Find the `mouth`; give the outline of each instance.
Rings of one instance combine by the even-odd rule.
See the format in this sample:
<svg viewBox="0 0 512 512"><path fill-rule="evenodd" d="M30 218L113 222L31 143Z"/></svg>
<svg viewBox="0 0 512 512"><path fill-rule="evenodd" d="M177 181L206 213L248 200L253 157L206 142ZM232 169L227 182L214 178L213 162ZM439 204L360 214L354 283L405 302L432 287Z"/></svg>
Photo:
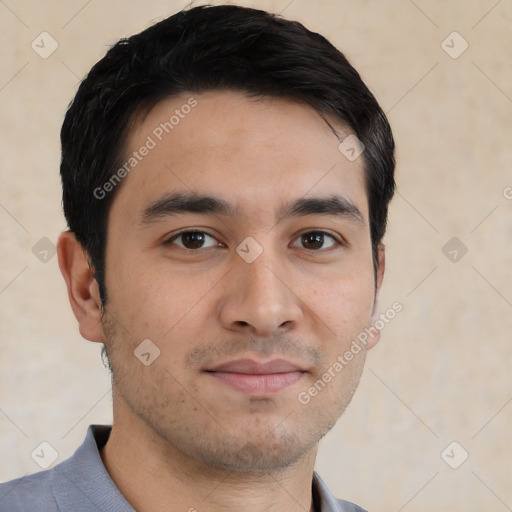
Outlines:
<svg viewBox="0 0 512 512"><path fill-rule="evenodd" d="M263 363L248 359L240 359L225 363L210 369L205 370L205 372L223 384L251 396L262 396L272 394L280 391L294 384L300 380L306 372L306 370L297 365L282 359L278 359Z"/></svg>

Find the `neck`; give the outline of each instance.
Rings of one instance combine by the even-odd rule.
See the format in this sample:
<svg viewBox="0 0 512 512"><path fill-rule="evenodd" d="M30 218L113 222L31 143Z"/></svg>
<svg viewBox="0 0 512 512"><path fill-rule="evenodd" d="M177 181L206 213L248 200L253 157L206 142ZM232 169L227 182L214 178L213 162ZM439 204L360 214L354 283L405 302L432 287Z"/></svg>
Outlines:
<svg viewBox="0 0 512 512"><path fill-rule="evenodd" d="M270 472L240 473L213 468L189 457L165 441L146 425L132 418L124 418L114 422L108 442L101 452L102 460L113 481L130 504L139 512L179 511L200 512L207 510L213 512L231 512L243 510L249 512L313 512L312 497L312 477L317 447L308 453L294 465L283 470Z"/></svg>

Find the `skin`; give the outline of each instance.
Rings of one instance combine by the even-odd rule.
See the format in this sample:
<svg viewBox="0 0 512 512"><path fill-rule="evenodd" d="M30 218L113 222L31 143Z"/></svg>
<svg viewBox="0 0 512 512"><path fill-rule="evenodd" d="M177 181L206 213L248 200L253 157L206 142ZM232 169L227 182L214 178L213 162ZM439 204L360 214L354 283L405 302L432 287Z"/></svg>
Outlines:
<svg viewBox="0 0 512 512"><path fill-rule="evenodd" d="M111 436L101 454L108 472L127 500L139 511L180 510L312 511L311 482L318 443L345 410L359 382L366 351L378 341L377 335L307 404L299 403L298 394L312 386L375 318L375 302L384 274L384 248L380 247L376 281L374 275L362 156L351 163L338 149L339 140L323 118L310 107L282 99L250 99L238 91L217 91L184 95L162 101L131 131L126 155L140 148L154 129L192 96L199 102L120 184L109 214L106 257L107 307L102 311L97 286L83 250L71 232L62 233L58 244L59 262L83 338L106 344L113 371L114 422ZM205 370L239 358L263 363L279 358L296 364L301 370L297 381L278 391L241 392ZM151 222L142 222L144 209L166 194L175 192L205 194L228 200L239 209L236 216L189 213L161 216ZM282 204L305 197L331 197L334 193L343 196L359 210L361 217L315 214L277 219ZM147 338L159 348L161 355L146 367L133 352ZM250 264L235 249L250 235L264 251ZM190 237L179 237L165 243L184 228L208 234L191 250ZM327 233L317 245L301 235L313 231ZM332 120L328 121L343 138L351 131Z"/></svg>

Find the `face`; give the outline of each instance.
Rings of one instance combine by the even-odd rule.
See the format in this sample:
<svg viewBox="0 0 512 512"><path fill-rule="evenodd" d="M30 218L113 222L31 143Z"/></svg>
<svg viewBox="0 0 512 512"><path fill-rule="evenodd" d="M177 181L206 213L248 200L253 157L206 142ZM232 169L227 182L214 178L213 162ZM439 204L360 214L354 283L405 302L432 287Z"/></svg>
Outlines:
<svg viewBox="0 0 512 512"><path fill-rule="evenodd" d="M367 347L363 347L340 371L335 364L361 332L370 325L374 305L375 287L362 157L350 162L338 149L339 141L323 118L309 107L280 99L250 99L238 92L216 92L180 96L160 102L134 129L128 141L127 159L136 151L137 161L120 185L109 214L106 259L106 285L108 301L103 320L103 334L113 370L115 413L133 417L159 439L166 450L210 467L246 472L285 468L311 452L347 406L359 381ZM351 131L336 126L343 137Z"/></svg>

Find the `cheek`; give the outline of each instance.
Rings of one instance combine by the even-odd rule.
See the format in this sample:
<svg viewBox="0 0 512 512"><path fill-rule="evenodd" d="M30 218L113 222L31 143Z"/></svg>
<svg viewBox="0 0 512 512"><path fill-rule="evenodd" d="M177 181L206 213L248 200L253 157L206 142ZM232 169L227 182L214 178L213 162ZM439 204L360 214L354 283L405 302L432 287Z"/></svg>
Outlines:
<svg viewBox="0 0 512 512"><path fill-rule="evenodd" d="M162 342L187 327L200 325L200 314L208 301L204 300L216 285L220 278L201 272L186 273L163 261L149 263L147 258L119 260L119 265L111 271L108 277L109 307L111 314L129 331L131 338L142 339L147 338Z"/></svg>
<svg viewBox="0 0 512 512"><path fill-rule="evenodd" d="M331 332L339 338L344 339L348 336L352 336L363 330L369 325L373 309L375 292L373 276L373 270L354 269L341 275L334 276L317 284L313 282L303 288L301 296L305 297L304 304L320 319L324 322Z"/></svg>

